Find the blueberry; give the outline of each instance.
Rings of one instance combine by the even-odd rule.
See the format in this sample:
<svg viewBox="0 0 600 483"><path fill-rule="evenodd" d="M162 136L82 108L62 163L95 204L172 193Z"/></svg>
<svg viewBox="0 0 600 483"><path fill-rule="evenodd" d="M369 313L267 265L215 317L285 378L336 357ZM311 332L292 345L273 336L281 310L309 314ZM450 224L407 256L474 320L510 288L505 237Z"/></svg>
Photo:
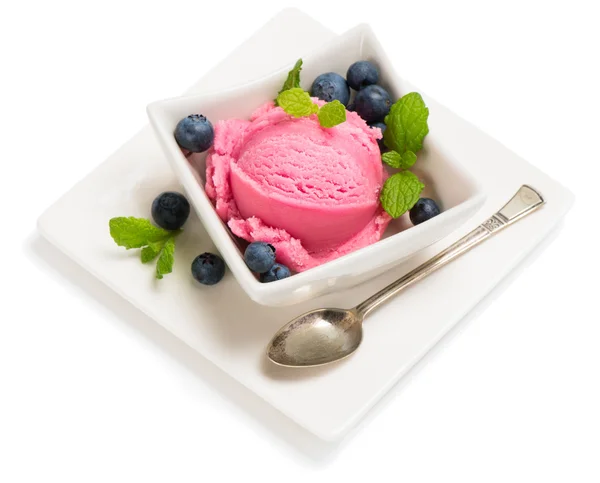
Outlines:
<svg viewBox="0 0 600 483"><path fill-rule="evenodd" d="M410 211L409 215L413 225L417 225L430 219L440 214L440 210L438 206L434 200L427 198L420 198Z"/></svg>
<svg viewBox="0 0 600 483"><path fill-rule="evenodd" d="M376 67L370 61L358 61L351 65L348 70L346 76L349 86L357 91L363 88L377 83L379 79L379 73Z"/></svg>
<svg viewBox="0 0 600 483"><path fill-rule="evenodd" d="M383 87L376 85L370 85L360 90L357 94L355 100L355 105L356 111L365 121L370 122L382 121L388 113L392 102L389 94Z"/></svg>
<svg viewBox="0 0 600 483"><path fill-rule="evenodd" d="M212 146L214 137L214 130L212 125L208 119L201 115L194 114L182 119L176 126L174 135L176 140L180 147L192 152L204 152Z"/></svg>
<svg viewBox="0 0 600 483"><path fill-rule="evenodd" d="M245 261L249 269L260 274L268 272L275 264L275 248L270 244L263 242L254 242L249 244L245 251L244 256Z"/></svg>
<svg viewBox="0 0 600 483"><path fill-rule="evenodd" d="M202 284L207 285L215 285L223 278L225 271L225 263L220 256L210 253L203 253L195 258L191 266L191 270L193 278Z"/></svg>
<svg viewBox="0 0 600 483"><path fill-rule="evenodd" d="M272 282L286 278L291 276L291 273L288 267L278 263L275 263L271 269L267 272L260 275L260 281L264 283Z"/></svg>
<svg viewBox="0 0 600 483"><path fill-rule="evenodd" d="M349 103L347 107L346 106L347 111L354 112L355 112L355 104L353 103Z"/></svg>
<svg viewBox="0 0 600 483"><path fill-rule="evenodd" d="M350 97L350 90L346 81L343 77L336 73L330 72L318 76L312 84L311 95L327 102L337 100L344 105L347 105Z"/></svg>
<svg viewBox="0 0 600 483"><path fill-rule="evenodd" d="M374 123L369 123L369 126L374 128L378 128L382 131L382 136L387 127L385 123L381 122L372 122ZM388 148L385 146L383 138L382 138L377 141L379 145L380 151L383 152Z"/></svg>
<svg viewBox="0 0 600 483"><path fill-rule="evenodd" d="M154 199L151 209L152 216L157 225L167 230L176 230L182 227L186 221L190 213L190 206L188 201L182 194L175 192L164 192Z"/></svg>

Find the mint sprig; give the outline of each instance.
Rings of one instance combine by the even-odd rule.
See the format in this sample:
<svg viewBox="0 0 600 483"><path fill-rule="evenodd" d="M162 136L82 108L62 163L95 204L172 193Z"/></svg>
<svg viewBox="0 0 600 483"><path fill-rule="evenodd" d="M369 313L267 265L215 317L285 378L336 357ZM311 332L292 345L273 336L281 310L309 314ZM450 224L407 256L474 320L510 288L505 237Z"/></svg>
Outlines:
<svg viewBox="0 0 600 483"><path fill-rule="evenodd" d="M317 113L320 125L328 129L346 121L346 111L344 106L339 101L335 100L320 107L312 100L309 93L300 88L292 88L280 93L277 98L277 105L281 107L285 112L297 118L310 116Z"/></svg>
<svg viewBox="0 0 600 483"><path fill-rule="evenodd" d="M429 112L420 94L414 92L405 95L392 105L388 114L385 118L386 128L383 135L384 144L391 150L382 155L382 161L392 167L397 169L406 170L412 167L417 159L416 153L422 148L424 137L428 134L429 130L427 123ZM412 208L417 201L424 187L423 183L412 173L408 171L402 171L391 176L385 182L380 195L382 206L387 213L395 219Z"/></svg>
<svg viewBox="0 0 600 483"><path fill-rule="evenodd" d="M300 88L300 74L303 62L300 58L289 72L287 78L278 94L275 100L275 105L283 108L285 112L297 118L309 116L313 114L317 114L321 127L330 128L346 121L346 111L344 106L337 100L326 104L320 107L312 101L309 93Z"/></svg>
<svg viewBox="0 0 600 483"><path fill-rule="evenodd" d="M142 263L148 263L159 257L156 266L156 278L162 279L164 275L172 272L174 262L175 238L182 230L168 231L154 226L148 219L131 217L117 217L111 219L109 223L110 235L118 246L125 247L126 249L141 248L141 259Z"/></svg>
<svg viewBox="0 0 600 483"><path fill-rule="evenodd" d="M398 218L413 207L418 200L425 185L418 179L418 177L409 171L402 171L391 176L385 182L380 195L380 199L382 206L387 213L394 218Z"/></svg>

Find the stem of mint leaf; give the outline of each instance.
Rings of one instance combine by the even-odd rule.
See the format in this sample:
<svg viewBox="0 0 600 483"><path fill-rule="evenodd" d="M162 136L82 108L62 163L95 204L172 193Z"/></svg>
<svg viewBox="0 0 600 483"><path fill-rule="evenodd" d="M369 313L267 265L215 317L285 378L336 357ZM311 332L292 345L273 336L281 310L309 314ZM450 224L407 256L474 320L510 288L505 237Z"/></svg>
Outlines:
<svg viewBox="0 0 600 483"><path fill-rule="evenodd" d="M165 240L164 241L151 243L141 249L141 259L142 263L148 263L156 258L159 254L165 245Z"/></svg>

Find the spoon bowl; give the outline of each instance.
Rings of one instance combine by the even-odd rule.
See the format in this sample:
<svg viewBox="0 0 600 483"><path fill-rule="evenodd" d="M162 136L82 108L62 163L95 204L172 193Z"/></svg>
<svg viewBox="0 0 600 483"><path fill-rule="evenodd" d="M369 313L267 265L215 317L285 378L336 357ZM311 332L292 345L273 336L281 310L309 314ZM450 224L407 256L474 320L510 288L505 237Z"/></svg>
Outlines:
<svg viewBox="0 0 600 483"><path fill-rule="evenodd" d="M362 315L354 309L348 309L327 308L310 311L294 319L278 331L272 339L267 349L267 355L271 361L282 366L299 367L306 367L322 365L347 357L357 349L362 340Z"/></svg>

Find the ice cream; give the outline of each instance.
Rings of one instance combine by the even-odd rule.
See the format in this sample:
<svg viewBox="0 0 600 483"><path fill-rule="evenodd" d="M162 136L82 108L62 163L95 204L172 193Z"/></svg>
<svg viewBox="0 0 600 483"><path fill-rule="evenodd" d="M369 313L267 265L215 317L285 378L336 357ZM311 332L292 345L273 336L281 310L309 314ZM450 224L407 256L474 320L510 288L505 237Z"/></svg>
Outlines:
<svg viewBox="0 0 600 483"><path fill-rule="evenodd" d="M347 112L347 121L332 128L321 128L316 115L295 119L270 102L256 110L248 121L236 119L218 122L215 127L214 144L207 158L205 192L215 204L217 213L228 225L234 234L250 242L263 241L275 245L278 261L298 272L317 266L380 240L391 217L380 208L379 195L385 176L377 140L381 138L381 130L369 127L356 113Z"/></svg>

